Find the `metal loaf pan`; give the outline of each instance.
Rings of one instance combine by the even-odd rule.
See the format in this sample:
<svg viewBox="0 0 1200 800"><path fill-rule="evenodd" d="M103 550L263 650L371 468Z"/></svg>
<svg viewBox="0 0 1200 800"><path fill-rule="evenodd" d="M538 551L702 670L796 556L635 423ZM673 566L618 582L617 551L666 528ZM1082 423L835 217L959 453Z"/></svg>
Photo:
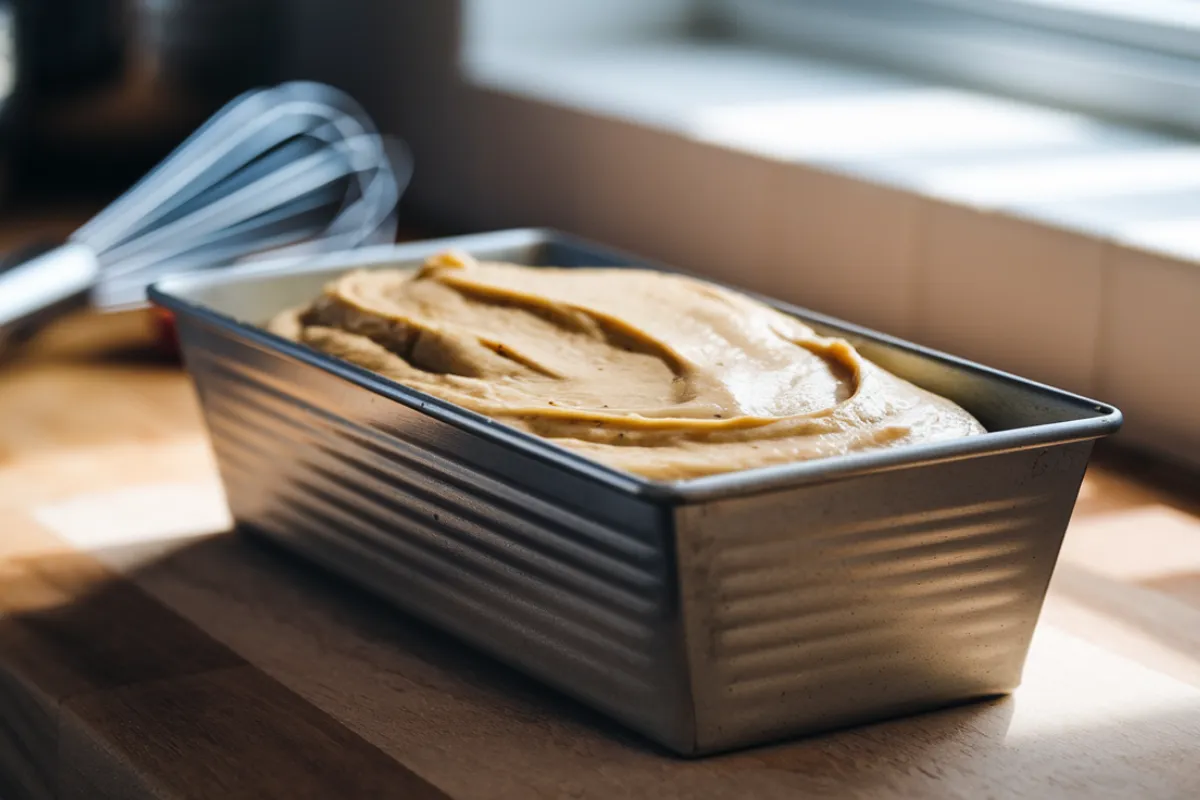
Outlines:
<svg viewBox="0 0 1200 800"><path fill-rule="evenodd" d="M1025 655L1094 440L1119 428L1117 409L799 309L775 304L825 332L846 337L877 363L968 408L991 432L967 439L772 467L674 483L648 481L604 466L351 365L268 334L258 327L278 310L310 301L328 279L350 268L417 263L448 246L485 258L537 265L647 265L644 261L548 231L517 230L168 278L151 291L152 299L175 313L187 366L195 381L232 511L240 526L270 537L537 678L595 707L681 754L695 755L904 714L1009 691L1019 683Z"/></svg>

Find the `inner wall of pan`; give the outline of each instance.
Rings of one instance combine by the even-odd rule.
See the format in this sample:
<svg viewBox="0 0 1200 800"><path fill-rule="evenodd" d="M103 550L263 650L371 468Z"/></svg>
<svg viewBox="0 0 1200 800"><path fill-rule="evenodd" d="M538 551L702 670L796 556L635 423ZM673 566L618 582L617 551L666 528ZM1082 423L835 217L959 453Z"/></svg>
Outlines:
<svg viewBox="0 0 1200 800"><path fill-rule="evenodd" d="M1100 416L1107 410L1091 407L1011 379L949 362L834 326L807 320L819 333L847 337L869 360L923 388L953 400L977 417L989 431L999 431ZM318 268L283 269L273 274L196 276L177 287L168 286L168 290L186 300L249 325L261 326L281 310L307 304L334 278L353 268L418 267L425 259L424 253L417 257L376 257L368 261L350 259ZM464 247L477 258L538 266L630 266L628 258L562 242L530 240L527 236L524 241L488 247ZM398 251L408 251L411 247L401 245Z"/></svg>

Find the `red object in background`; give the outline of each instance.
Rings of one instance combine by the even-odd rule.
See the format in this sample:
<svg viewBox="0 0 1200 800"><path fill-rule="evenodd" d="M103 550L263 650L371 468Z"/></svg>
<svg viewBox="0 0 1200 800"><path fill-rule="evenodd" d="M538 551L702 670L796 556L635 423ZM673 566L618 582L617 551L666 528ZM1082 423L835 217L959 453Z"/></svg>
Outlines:
<svg viewBox="0 0 1200 800"><path fill-rule="evenodd" d="M166 354L178 357L179 353L178 337L173 315L169 311L159 308L152 308L152 322L157 346Z"/></svg>

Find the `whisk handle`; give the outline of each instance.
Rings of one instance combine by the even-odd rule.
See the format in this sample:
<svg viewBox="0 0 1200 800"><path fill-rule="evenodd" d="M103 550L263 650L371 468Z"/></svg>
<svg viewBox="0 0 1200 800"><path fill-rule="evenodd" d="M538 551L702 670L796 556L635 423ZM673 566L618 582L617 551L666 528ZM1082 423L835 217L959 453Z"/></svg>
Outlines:
<svg viewBox="0 0 1200 800"><path fill-rule="evenodd" d="M100 265L93 251L80 244L68 243L57 246L34 246L0 259L0 349L25 338L59 313L82 302L100 273Z"/></svg>

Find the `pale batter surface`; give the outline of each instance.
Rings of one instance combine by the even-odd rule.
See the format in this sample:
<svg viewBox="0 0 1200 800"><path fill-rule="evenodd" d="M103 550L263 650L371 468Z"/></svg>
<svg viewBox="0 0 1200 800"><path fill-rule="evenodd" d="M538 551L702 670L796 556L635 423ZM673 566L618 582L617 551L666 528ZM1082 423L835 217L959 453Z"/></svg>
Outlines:
<svg viewBox="0 0 1200 800"><path fill-rule="evenodd" d="M349 273L332 282L309 307L281 313L267 325L271 331L372 370L408 386L540 436L604 464L654 479L675 480L860 451L979 434L985 430L972 416L952 402L914 386L864 359L847 341L819 336L803 323L748 297L692 278L645 270L531 267L477 262L467 256L446 252L417 270L384 269Z"/></svg>

